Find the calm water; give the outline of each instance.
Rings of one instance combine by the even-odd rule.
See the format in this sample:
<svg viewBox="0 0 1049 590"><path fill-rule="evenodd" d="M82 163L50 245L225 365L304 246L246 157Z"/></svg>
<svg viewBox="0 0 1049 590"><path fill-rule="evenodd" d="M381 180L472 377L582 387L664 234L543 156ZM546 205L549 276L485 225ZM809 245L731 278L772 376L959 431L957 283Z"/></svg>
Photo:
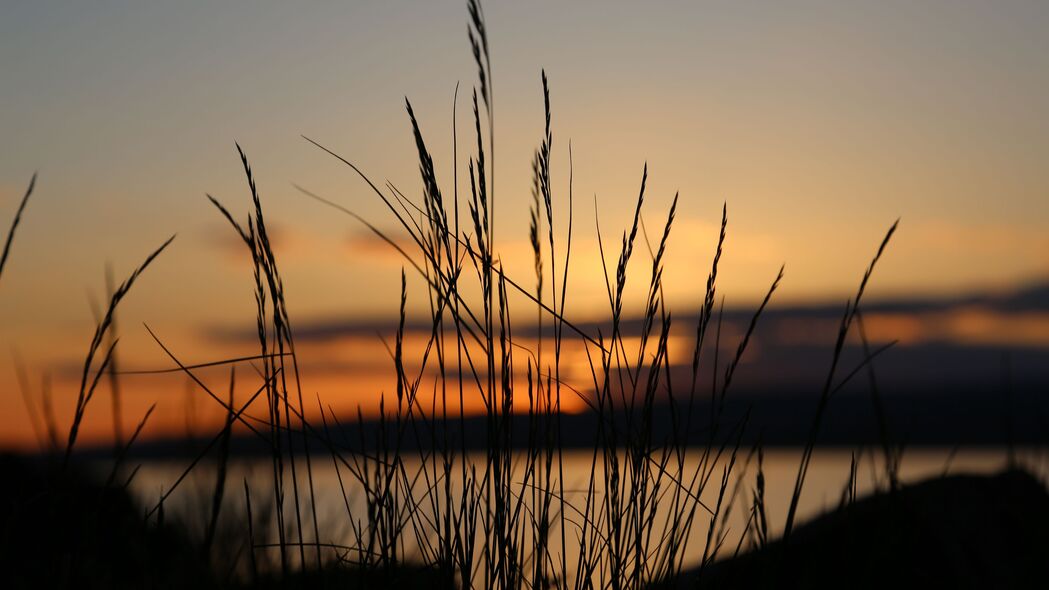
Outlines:
<svg viewBox="0 0 1049 590"><path fill-rule="evenodd" d="M356 518L365 518L362 489L344 467L338 475L328 455L314 459L313 472L322 542L351 546L353 537L347 510ZM912 449L905 452L900 471L901 481L910 482L949 473L992 473L1005 467L1008 455L1004 449L964 449L953 452L949 449ZM850 473L852 450L823 450L815 452L799 507L799 522L838 505ZM799 449L778 449L765 451L766 507L771 534L778 535L782 529L788 508L800 457ZM200 529L208 514L214 482L214 466L201 465L182 482L165 503L165 513L176 517L192 529ZM272 472L269 460L255 460L230 465L225 513L231 518L244 518L244 480L250 484L256 515L266 501L272 502ZM133 491L144 505L152 507L163 491L169 490L187 465L188 461L157 461L142 465L132 485ZM729 518L726 545L728 553L734 549L744 528L755 483L757 457L744 469L745 455L740 455L730 483L730 491L741 474L740 497ZM568 502L582 502L582 491L590 475L591 456L589 451L572 451L564 455L565 488ZM887 485L882 462L867 450L857 462L857 486L860 496ZM701 558L710 517L700 510L692 532L686 563L696 563ZM1049 477L1049 453L1028 449L1016 452L1019 462L1046 481ZM711 508L716 503L721 469L720 465L701 499ZM699 450L688 455L688 461L694 468L700 457ZM409 475L417 470L420 463L407 460L406 465ZM345 500L338 483L340 473L347 495ZM567 553L572 563L572 543L570 539ZM313 541L311 524L306 540ZM291 495L290 483L287 492L289 507Z"/></svg>

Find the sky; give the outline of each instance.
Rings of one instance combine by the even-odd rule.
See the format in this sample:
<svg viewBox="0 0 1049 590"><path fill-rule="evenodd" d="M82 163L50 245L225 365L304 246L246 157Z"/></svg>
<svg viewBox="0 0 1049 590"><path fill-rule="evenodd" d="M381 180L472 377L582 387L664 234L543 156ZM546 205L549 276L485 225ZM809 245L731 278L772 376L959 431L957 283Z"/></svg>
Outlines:
<svg viewBox="0 0 1049 590"><path fill-rule="evenodd" d="M729 208L729 233L720 281L728 306L756 304L783 263L787 272L777 300L790 303L845 301L889 225L899 217L900 227L870 289L873 297L939 297L1019 289L1049 278L1049 114L1049 3L958 1L645 2L487 2L495 108L498 249L509 273L529 276L531 261L527 238L532 153L543 135L541 69L550 77L553 118L553 175L559 235L565 235L571 141L574 263L568 309L577 318L594 319L606 310L595 221L599 220L610 265L633 211L644 165L649 172L644 219L655 240L675 192L681 194L664 279L669 304L689 311L699 305L724 202ZM292 316L314 324L344 318L395 318L402 260L376 242L359 223L297 192L295 184L346 206L386 231L397 230L389 213L353 172L303 139L306 134L415 198L422 190L404 98L410 98L435 159L439 179L449 192L455 169L464 191L471 125L469 97L476 75L466 36L466 3L386 1L285 3L276 1L64 2L14 0L0 5L0 215L10 218L34 170L40 177L0 284L0 413L7 417L0 443L32 440L14 373L21 363L34 386L50 372L60 417L93 330L92 302L103 299L107 264L119 280L170 235L178 235L121 307L121 356L130 368L168 368L170 362L142 326L146 324L192 362L252 353L250 346L211 336L253 325L250 262L204 194L213 194L243 218L250 201L234 142L250 157L274 233ZM185 386L174 378L130 385L129 422L154 400L168 408L182 407ZM453 112L459 133L458 162L452 162ZM423 311L425 299L409 297L410 312ZM98 409L98 437L106 430L105 410Z"/></svg>

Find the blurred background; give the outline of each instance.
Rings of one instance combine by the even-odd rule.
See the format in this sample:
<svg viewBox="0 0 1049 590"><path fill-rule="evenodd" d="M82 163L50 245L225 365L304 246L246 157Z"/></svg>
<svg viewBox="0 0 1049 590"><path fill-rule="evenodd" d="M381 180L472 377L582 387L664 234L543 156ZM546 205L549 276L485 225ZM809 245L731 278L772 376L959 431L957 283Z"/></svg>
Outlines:
<svg viewBox="0 0 1049 590"><path fill-rule="evenodd" d="M644 218L649 241L656 242L675 192L681 196L664 274L665 295L678 320L676 365L688 365L688 342L717 240L722 204L728 203L729 229L718 283L726 308L722 347L731 352L781 264L787 271L735 384L741 399L815 396L829 365L837 321L890 223L903 219L869 289L864 325L872 347L900 340L874 364L906 440L935 444L1004 444L1010 436L1045 434L1041 400L1049 383L1049 115L1049 4L1034 1L944 2L488 2L486 8L494 70L497 249L508 273L533 285L528 229L532 153L543 135L542 67L552 87L555 230L566 236L572 145L573 252L567 314L583 326L609 315L597 230L600 222L607 264L615 266L621 232L631 220L645 163L649 172ZM416 199L422 190L404 97L412 102L446 193L466 189L466 160L473 151L470 91L475 76L461 3L388 1L288 3L265 1L150 3L104 0L90 3L8 2L0 6L0 209L10 219L34 171L41 173L0 285L0 445L33 449L42 435L39 418L29 419L20 389L37 407L48 389L59 427L68 428L85 352L106 297L106 268L118 283L170 234L178 237L137 284L119 312L119 367L126 371L172 368L173 364L145 330L145 323L187 364L255 354L251 261L236 236L204 196L212 193L243 219L251 202L233 141L251 158L273 236L302 360L303 388L341 413L374 412L381 392L392 390L392 361L382 343L396 325L402 258L354 220L301 194L295 184L340 203L397 237L397 223L353 171L302 139L305 134ZM223 419L221 409L176 374L123 377L123 428L130 429L153 402L159 405L145 438L215 430ZM90 407L81 440L105 444L113 434L112 415L106 402ZM650 265L642 248L633 265L628 313L640 313ZM425 319L428 307L419 277L409 274L408 316ZM791 443L790 424L807 424L812 405L801 407L786 420L781 442ZM569 375L585 394L586 371L579 348ZM851 391L858 413L870 386L864 375ZM857 431L843 414L837 421L844 445ZM228 371L202 372L221 391ZM536 316L520 299L522 332ZM453 113L458 129L458 160L453 160Z"/></svg>

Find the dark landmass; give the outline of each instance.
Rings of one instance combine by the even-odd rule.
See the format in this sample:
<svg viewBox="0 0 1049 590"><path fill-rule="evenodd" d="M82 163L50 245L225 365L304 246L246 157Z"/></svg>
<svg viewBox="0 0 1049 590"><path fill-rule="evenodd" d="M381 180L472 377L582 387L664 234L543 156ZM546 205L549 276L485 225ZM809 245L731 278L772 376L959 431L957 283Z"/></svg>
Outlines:
<svg viewBox="0 0 1049 590"><path fill-rule="evenodd" d="M907 447L978 447L1037 446L1049 441L1049 396L1022 389L1010 397L978 393L896 395L883 397L882 405L890 443ZM787 394L728 397L723 405L718 440L737 435L733 428L750 414L740 442L746 446L760 441L767 447L804 447L810 434L817 401L813 394ZM842 394L831 399L818 439L820 447L882 444L882 433L870 395ZM401 440L402 449L434 448L434 441L448 440L453 448L482 449L487 445L485 416L434 424L422 419L406 429ZM340 451L375 449L381 429L378 420L348 420L337 427L329 424L328 436ZM188 439L180 437L139 442L129 451L133 458L187 457L199 453L213 438ZM591 449L598 435L599 420L593 412L561 417L561 441L564 448ZM710 403L708 393L694 408L688 444L699 446L709 443L711 415L719 407ZM235 434L229 446L234 456L270 455L269 442L253 434ZM671 407L662 404L653 410L653 441L660 442L674 435ZM511 422L511 437L514 444L526 447L529 435L528 416L521 415ZM82 450L79 456L104 459L112 456L111 446ZM311 436L311 452L326 453L331 449ZM687 407L676 408L683 432ZM625 420L618 421L617 430L626 437ZM301 445L301 436L294 436L293 443ZM392 442L391 425L387 424L388 437Z"/></svg>
<svg viewBox="0 0 1049 590"><path fill-rule="evenodd" d="M135 502L119 481L106 483L73 465L63 470L60 463L40 458L1 454L0 469L4 483L0 490L0 588L11 590L54 588L101 589L186 589L205 590L223 588L250 590L276 588L433 588L438 571L406 563L389 568L362 569L330 563L320 571L290 571L286 576L273 567L253 575L244 571L234 574L227 559L218 558L228 547L208 549L179 522L145 517L146 509ZM239 527L237 543L248 539L245 525L239 520L231 526Z"/></svg>
<svg viewBox="0 0 1049 590"><path fill-rule="evenodd" d="M703 571L686 572L678 582L681 588L883 588L906 587L945 588L1021 588L1044 587L1049 573L1049 495L1043 485L1025 471L1009 471L991 476L954 476L930 480L865 498L796 528L788 541L775 541L762 549L710 565Z"/></svg>
<svg viewBox="0 0 1049 590"><path fill-rule="evenodd" d="M10 455L0 455L0 536L0 587L8 589L71 588L212 588L206 564L182 530L168 524L149 524L143 518L143 512L122 488L105 485L75 468L64 469L57 463Z"/></svg>

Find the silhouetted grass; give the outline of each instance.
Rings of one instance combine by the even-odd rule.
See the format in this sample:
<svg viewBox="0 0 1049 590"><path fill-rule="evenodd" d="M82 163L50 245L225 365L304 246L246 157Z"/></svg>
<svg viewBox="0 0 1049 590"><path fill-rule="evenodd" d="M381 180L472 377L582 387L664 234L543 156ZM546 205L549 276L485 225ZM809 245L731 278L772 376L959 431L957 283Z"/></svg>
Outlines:
<svg viewBox="0 0 1049 590"><path fill-rule="evenodd" d="M675 193L654 249L643 226L649 166L644 165L632 217L621 237L615 269L608 268L600 225L596 229L607 294L607 321L592 334L566 318L572 268L574 217L572 151L568 144L567 192L558 191L550 84L545 70L541 75L545 125L533 157L529 237L533 257L534 291L504 272L496 238L494 99L487 27L478 1L468 0L468 34L479 77L472 95L472 152L467 161L469 192L460 202L458 129L453 130L453 191L449 200L411 102L404 99L423 185L418 203L390 183L380 186L352 162L314 140L307 140L348 166L382 202L411 245L405 246L348 208L301 189L306 194L352 216L403 256L398 329L389 351L396 384L392 397L380 396L376 429L365 434L363 411L358 410L359 440L337 440L332 432L345 432L338 415L318 397L316 416L304 403L293 329L260 191L245 151L236 145L248 186L251 210L241 222L220 200L207 195L250 252L258 355L187 366L150 330L175 367L225 410L225 422L136 523L151 535L166 534L165 502L203 463L214 459L216 468L205 502L203 532L192 549L207 573L194 573L209 584L268 586L321 584L360 587L427 584L450 588L646 588L675 584L693 564L699 581L720 557L790 544L799 504L827 405L844 384L866 368L882 434L887 477L896 490L901 450L893 445L881 408L872 360L889 347L869 349L859 307L872 273L897 227L892 224L845 309L791 497L782 539L774 540L767 508L763 445L741 448L750 415L726 418L725 405L741 362L785 273L781 266L727 362L720 357L724 299L717 303L719 266L727 240L728 208L723 205L719 236L699 308L687 387L671 379L670 336L675 317L664 299L663 272L678 205ZM114 417L120 416L115 311L142 273L171 242L170 238L111 293L88 348L61 466L65 478L85 413L104 374L112 379ZM562 396L579 396L599 426L589 454L590 472L579 490L566 489ZM230 441L235 429L260 440L268 450L268 488L261 494L243 479L243 504L230 493ZM312 451L322 447L321 461L331 461L345 510L344 538L321 530ZM228 396L216 394L196 375L199 368L250 362L261 382L247 401L234 399L237 374L231 366ZM638 263L650 268L637 343L623 333L628 283L636 280ZM414 372L405 347L408 300L423 300L430 327ZM115 461L102 493L123 493L135 472L118 485L125 457L152 413L151 407L125 442L119 420L114 419ZM583 347L590 369L587 393L562 381L563 353L568 340ZM479 400L483 409L483 452L469 454L465 440L467 400ZM841 378L841 355L855 322L863 343L863 360ZM523 343L513 297L534 304L534 350ZM17 211L0 262L1 273L36 176ZM854 454L842 506L855 502L858 457ZM406 271L417 273L427 286L421 293L408 293ZM46 396L42 413L55 451L58 443ZM709 416L697 416L697 407L709 384ZM637 261L639 227L651 261ZM729 518L744 513L744 530L732 532ZM658 408L667 408L671 427L659 428ZM265 407L262 418L249 411L257 402ZM89 568L64 579L76 582ZM748 478L756 460L753 488Z"/></svg>
<svg viewBox="0 0 1049 590"><path fill-rule="evenodd" d="M12 221L4 246L0 259L0 276L2 276L12 245L16 230L20 224L22 216L35 187L37 178L36 172L34 173Z"/></svg>
<svg viewBox="0 0 1049 590"><path fill-rule="evenodd" d="M173 235L148 256L142 264L120 285L113 292L105 312L98 324L89 346L81 376L79 391L74 410L74 415L64 453L63 465L67 465L76 442L78 432L88 405L93 397L101 377L107 372L107 368L112 361L117 342L114 338L104 351L101 363L95 368L95 359L102 348L103 340L112 328L117 307L130 290L135 282L146 269L174 239Z"/></svg>

